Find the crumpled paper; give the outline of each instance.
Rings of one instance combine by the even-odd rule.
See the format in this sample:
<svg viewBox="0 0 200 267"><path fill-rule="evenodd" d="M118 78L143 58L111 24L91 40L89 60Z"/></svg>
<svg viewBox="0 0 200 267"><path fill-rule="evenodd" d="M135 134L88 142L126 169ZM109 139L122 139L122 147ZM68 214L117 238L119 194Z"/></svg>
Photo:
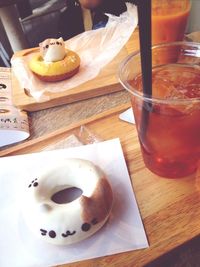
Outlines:
<svg viewBox="0 0 200 267"><path fill-rule="evenodd" d="M44 82L38 79L29 69L28 64L34 53L31 53L22 57L13 57L11 61L14 73L20 84L21 88L27 88L32 96L39 102L50 100L50 96L46 92L57 93L74 88L96 77L100 72L102 68L112 61L126 43L137 25L138 19L136 6L129 3L127 3L127 11L122 14L118 17L113 15L107 14L109 18L108 22L105 28L85 32L65 42L66 48L73 50L78 53L81 59L81 64L79 72L74 76L68 80L52 83Z"/></svg>

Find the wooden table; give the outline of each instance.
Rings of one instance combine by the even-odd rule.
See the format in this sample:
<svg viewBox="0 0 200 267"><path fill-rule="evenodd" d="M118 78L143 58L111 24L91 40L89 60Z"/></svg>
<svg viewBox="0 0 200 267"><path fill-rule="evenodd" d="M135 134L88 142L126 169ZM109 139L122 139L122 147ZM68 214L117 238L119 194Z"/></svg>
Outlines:
<svg viewBox="0 0 200 267"><path fill-rule="evenodd" d="M65 137L67 133L71 133L76 128L83 123L99 134L102 139L120 137L134 188L146 231L150 244L150 248L148 249L124 253L107 257L76 263L65 265L67 267L130 267L140 267L144 266L159 267L200 266L200 260L198 265L180 265L173 259L168 266L166 262L159 264L148 265L150 261L155 259L163 254L197 236L200 232L200 201L198 187L198 183L193 179L189 178L178 181L176 180L168 180L159 178L145 169L141 156L135 127L124 122L118 121L118 115L122 110L130 105L128 94L124 91L87 100L46 110L30 113L31 133L31 139L34 139L26 146L26 142L17 148L10 149L11 154L17 154L37 151L37 147L41 147L54 139L58 140ZM124 103L129 103L120 109L116 107ZM195 264L198 264L198 258L195 258ZM104 111L104 115L96 115ZM94 115L97 116L91 119L89 117ZM115 108L110 113L110 108ZM54 133L55 129L58 132ZM184 254L188 257L187 253ZM193 262L191 258L190 262Z"/></svg>
<svg viewBox="0 0 200 267"><path fill-rule="evenodd" d="M146 169L141 156L140 149L135 126L119 120L118 116L121 112L129 107L130 103L121 106L86 119L82 120L58 130L57 131L12 148L6 151L0 153L0 155L13 155L36 152L59 141L65 140L69 135L78 133L81 125L85 125L89 131L101 138L102 140L106 140L118 137L120 138L128 169L139 207L150 246L149 248L90 260L66 265L66 267L88 267L92 266L96 267L100 266L105 267L109 266L114 267L141 267L143 266L176 267L180 265L149 265L149 262L169 252L173 249L199 235L200 231L200 209L199 180L192 176L184 179L178 180L163 179L155 175Z"/></svg>
<svg viewBox="0 0 200 267"><path fill-rule="evenodd" d="M50 133L63 127L71 124L100 113L115 107L122 104L129 102L129 97L128 93L124 89L124 91L111 94L104 96L96 97L91 99L78 102L49 109L30 113L30 125L31 139L33 139Z"/></svg>

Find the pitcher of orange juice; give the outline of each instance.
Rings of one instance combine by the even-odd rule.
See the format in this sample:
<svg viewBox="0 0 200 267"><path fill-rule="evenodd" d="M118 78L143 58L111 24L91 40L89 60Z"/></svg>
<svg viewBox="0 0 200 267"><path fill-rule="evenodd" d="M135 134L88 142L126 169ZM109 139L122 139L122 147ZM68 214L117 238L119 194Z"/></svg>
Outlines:
<svg viewBox="0 0 200 267"><path fill-rule="evenodd" d="M182 41L183 39L191 6L190 0L152 0L152 43L154 44L167 42Z"/></svg>

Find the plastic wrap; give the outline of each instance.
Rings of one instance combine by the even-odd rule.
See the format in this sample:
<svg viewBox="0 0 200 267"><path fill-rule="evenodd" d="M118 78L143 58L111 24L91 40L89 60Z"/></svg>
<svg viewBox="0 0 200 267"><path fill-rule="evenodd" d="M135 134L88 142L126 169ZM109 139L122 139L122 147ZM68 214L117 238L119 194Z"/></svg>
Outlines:
<svg viewBox="0 0 200 267"><path fill-rule="evenodd" d="M46 147L45 146L42 150L48 151L56 149L60 149L76 147L84 145L97 143L103 141L103 139L98 136L85 126L83 125L74 131L74 133L59 141L55 143L49 145L48 143Z"/></svg>

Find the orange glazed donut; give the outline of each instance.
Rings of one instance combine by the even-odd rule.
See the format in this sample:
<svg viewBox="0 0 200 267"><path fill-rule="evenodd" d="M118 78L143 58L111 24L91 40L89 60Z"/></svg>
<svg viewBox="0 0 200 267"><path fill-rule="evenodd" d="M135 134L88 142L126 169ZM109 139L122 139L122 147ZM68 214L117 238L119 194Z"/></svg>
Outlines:
<svg viewBox="0 0 200 267"><path fill-rule="evenodd" d="M104 225L108 218L112 207L113 199L113 195L111 187L105 175L100 168L96 166L90 161L79 159L67 159L52 168L49 168L37 178L30 180L30 183L25 186L25 195L22 199L22 210L26 223L35 234L47 242L57 245L66 245L78 242L89 237L97 231ZM56 203L52 200L52 196L58 192L70 187L75 187L82 190L82 194L80 197L69 203L60 204Z"/></svg>
<svg viewBox="0 0 200 267"><path fill-rule="evenodd" d="M64 42L61 37L58 39L48 39L44 41L44 42L40 44L40 53L38 53L31 59L29 63L29 67L34 74L40 79L44 81L50 82L54 82L63 80L71 77L77 73L79 69L80 65L80 59L77 53L74 52L65 48Z"/></svg>

